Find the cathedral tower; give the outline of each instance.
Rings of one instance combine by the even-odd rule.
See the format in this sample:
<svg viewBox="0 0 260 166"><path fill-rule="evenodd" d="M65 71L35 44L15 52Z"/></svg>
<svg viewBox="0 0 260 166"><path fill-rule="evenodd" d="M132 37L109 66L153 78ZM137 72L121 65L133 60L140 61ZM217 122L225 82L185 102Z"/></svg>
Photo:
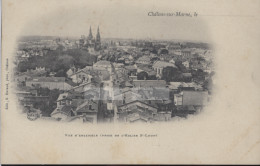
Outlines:
<svg viewBox="0 0 260 166"><path fill-rule="evenodd" d="M96 37L95 46L95 50L98 51L101 49L101 39L99 29L99 28L98 26Z"/></svg>
<svg viewBox="0 0 260 166"><path fill-rule="evenodd" d="M100 43L101 41L99 29L99 28L98 26L96 37L96 42Z"/></svg>
<svg viewBox="0 0 260 166"><path fill-rule="evenodd" d="M92 30L91 31L91 26L90 26L88 39L91 40L93 39Z"/></svg>

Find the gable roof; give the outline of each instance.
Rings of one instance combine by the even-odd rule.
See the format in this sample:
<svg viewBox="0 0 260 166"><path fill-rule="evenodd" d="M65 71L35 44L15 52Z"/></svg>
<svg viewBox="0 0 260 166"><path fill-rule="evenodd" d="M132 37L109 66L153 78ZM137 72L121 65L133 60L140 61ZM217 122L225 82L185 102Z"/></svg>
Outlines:
<svg viewBox="0 0 260 166"><path fill-rule="evenodd" d="M82 69L74 73L69 76L70 77L79 73L82 73L89 74L89 73Z"/></svg>
<svg viewBox="0 0 260 166"><path fill-rule="evenodd" d="M100 61L99 61L94 64L95 66L99 65L106 66L111 66L111 62L109 61L102 60Z"/></svg>
<svg viewBox="0 0 260 166"><path fill-rule="evenodd" d="M34 77L30 79L27 81L40 82L65 82L65 77Z"/></svg>
<svg viewBox="0 0 260 166"><path fill-rule="evenodd" d="M163 61L156 61L155 63L154 61L153 67L155 68L159 68L170 67L168 66L172 67L177 68L175 64Z"/></svg>
<svg viewBox="0 0 260 166"><path fill-rule="evenodd" d="M98 107L98 104L92 100L86 100L85 102L80 105L76 108L76 112L97 112L98 110L97 111ZM91 108L94 110L88 110L90 109L85 110L87 109L84 110L83 108L89 106L90 105L94 106Z"/></svg>
<svg viewBox="0 0 260 166"><path fill-rule="evenodd" d="M167 85L165 80L133 80L133 82L134 86L139 87L166 87L166 85Z"/></svg>
<svg viewBox="0 0 260 166"><path fill-rule="evenodd" d="M146 105L150 107L152 107L156 109L159 109L156 107L146 103L139 100L135 100L135 101L130 102L122 105L117 107L120 108L124 106L129 105L134 103L139 102Z"/></svg>
<svg viewBox="0 0 260 166"><path fill-rule="evenodd" d="M51 114L52 115L59 113L66 114L64 115L69 115L72 110L72 107L70 106L65 105L61 107L55 109Z"/></svg>
<svg viewBox="0 0 260 166"><path fill-rule="evenodd" d="M65 100L70 100L78 98L82 98L82 94L77 92L67 92L60 94L57 100L58 101L63 100L67 99Z"/></svg>
<svg viewBox="0 0 260 166"><path fill-rule="evenodd" d="M136 61L150 61L150 58L147 56L143 56L137 59L139 60Z"/></svg>
<svg viewBox="0 0 260 166"><path fill-rule="evenodd" d="M185 77L192 77L192 74L190 73L183 73L181 74Z"/></svg>

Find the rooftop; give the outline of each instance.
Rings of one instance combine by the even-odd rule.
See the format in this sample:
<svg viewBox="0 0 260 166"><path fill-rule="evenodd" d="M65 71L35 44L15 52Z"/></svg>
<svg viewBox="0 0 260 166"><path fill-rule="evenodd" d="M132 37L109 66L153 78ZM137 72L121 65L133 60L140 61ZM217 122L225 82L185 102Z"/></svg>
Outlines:
<svg viewBox="0 0 260 166"><path fill-rule="evenodd" d="M134 86L139 87L166 87L166 85L167 85L165 80L133 80L133 82Z"/></svg>
<svg viewBox="0 0 260 166"><path fill-rule="evenodd" d="M100 61L99 61L94 64L95 66L98 65L107 66L111 66L111 62L103 60L102 60Z"/></svg>
<svg viewBox="0 0 260 166"><path fill-rule="evenodd" d="M170 66L176 68L177 68L175 64L163 61L156 61L153 65L153 67L157 68L161 68Z"/></svg>
<svg viewBox="0 0 260 166"><path fill-rule="evenodd" d="M72 110L71 106L65 106L67 105L60 107L62 108L57 108L50 114L53 115L58 113L62 113L68 115L69 115L70 111Z"/></svg>
<svg viewBox="0 0 260 166"><path fill-rule="evenodd" d="M29 80L27 81L42 82L65 82L66 78L64 77L34 77Z"/></svg>

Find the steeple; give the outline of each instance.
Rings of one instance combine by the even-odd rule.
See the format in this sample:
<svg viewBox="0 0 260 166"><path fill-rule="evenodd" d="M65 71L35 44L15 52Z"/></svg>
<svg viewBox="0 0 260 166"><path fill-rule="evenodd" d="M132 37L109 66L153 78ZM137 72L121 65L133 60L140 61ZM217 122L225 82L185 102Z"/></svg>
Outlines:
<svg viewBox="0 0 260 166"><path fill-rule="evenodd" d="M99 42L100 42L101 38L100 38L99 25L98 27L96 37L96 41Z"/></svg>
<svg viewBox="0 0 260 166"><path fill-rule="evenodd" d="M91 27L92 26L90 26L88 39L92 40L93 38Z"/></svg>

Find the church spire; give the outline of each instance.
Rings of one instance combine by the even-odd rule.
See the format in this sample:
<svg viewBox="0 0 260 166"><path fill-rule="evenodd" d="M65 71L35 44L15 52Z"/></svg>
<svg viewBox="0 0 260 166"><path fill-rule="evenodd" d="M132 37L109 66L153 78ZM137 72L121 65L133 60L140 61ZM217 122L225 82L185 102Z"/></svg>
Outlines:
<svg viewBox="0 0 260 166"><path fill-rule="evenodd" d="M92 30L91 31L91 26L90 26L88 39L93 39Z"/></svg>
<svg viewBox="0 0 260 166"><path fill-rule="evenodd" d="M99 25L98 27L96 37L96 41L99 42L100 42L101 39L100 38Z"/></svg>

